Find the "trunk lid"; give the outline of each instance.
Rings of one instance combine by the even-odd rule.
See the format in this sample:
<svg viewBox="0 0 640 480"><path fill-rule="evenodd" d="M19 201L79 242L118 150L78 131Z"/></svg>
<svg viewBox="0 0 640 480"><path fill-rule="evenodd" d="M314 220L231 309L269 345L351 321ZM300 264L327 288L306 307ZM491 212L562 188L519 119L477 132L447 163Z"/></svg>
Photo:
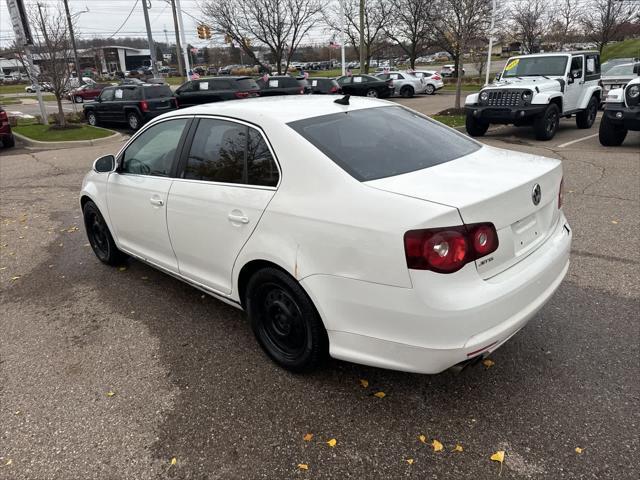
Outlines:
<svg viewBox="0 0 640 480"><path fill-rule="evenodd" d="M446 205L457 208L465 224L492 222L498 231L499 247L495 252L475 262L482 278L489 278L517 263L540 246L552 232L559 218L558 197L562 173L561 161L484 146L472 154L422 170L367 182L368 186L382 190ZM536 184L540 186L541 197L538 204L534 204L533 193Z"/></svg>

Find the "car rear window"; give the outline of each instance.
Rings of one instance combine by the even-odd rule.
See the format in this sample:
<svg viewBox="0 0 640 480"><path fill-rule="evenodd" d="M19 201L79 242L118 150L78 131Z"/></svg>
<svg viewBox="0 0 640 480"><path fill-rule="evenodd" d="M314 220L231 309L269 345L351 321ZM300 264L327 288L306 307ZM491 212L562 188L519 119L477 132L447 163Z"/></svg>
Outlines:
<svg viewBox="0 0 640 480"><path fill-rule="evenodd" d="M168 85L159 85L157 86L153 86L145 87L145 97L149 99L150 98L156 98L169 97L173 96L171 89Z"/></svg>
<svg viewBox="0 0 640 480"><path fill-rule="evenodd" d="M402 174L427 168L450 161L469 154L481 148L478 144L464 136L420 115L400 107L391 106L357 110L309 118L287 124L358 181L368 181Z"/></svg>
<svg viewBox="0 0 640 480"><path fill-rule="evenodd" d="M246 78L248 79L240 79L236 80L237 85L240 90L258 90L259 88L255 80Z"/></svg>

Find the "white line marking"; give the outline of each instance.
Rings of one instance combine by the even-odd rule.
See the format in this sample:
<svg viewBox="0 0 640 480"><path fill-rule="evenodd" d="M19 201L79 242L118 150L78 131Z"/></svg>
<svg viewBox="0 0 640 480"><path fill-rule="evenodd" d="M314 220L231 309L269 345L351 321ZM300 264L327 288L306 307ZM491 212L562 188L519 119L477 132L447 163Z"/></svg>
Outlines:
<svg viewBox="0 0 640 480"><path fill-rule="evenodd" d="M557 146L557 148L563 148L576 143L589 139L593 138L599 135L600 134L596 133L585 137L570 141Z"/></svg>

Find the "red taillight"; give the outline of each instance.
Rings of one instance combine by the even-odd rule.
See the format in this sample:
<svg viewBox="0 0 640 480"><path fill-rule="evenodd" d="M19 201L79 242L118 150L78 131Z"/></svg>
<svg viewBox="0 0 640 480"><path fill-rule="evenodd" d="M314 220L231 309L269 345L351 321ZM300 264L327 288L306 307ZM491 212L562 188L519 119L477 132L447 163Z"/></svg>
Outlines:
<svg viewBox="0 0 640 480"><path fill-rule="evenodd" d="M441 80L441 79L440 75L436 74L434 74L432 78L437 81Z"/></svg>
<svg viewBox="0 0 640 480"><path fill-rule="evenodd" d="M148 102L143 100L139 103L140 109L143 112L145 112L149 111L149 107Z"/></svg>
<svg viewBox="0 0 640 480"><path fill-rule="evenodd" d="M304 88L301 88L299 92L300 94L304 94Z"/></svg>
<svg viewBox="0 0 640 480"><path fill-rule="evenodd" d="M563 205L564 199L564 180L562 177L560 184L558 198L558 209L561 209Z"/></svg>
<svg viewBox="0 0 640 480"><path fill-rule="evenodd" d="M441 273L452 273L459 270L468 263L494 252L498 247L498 237L494 225L490 223L482 223L459 226L430 229L412 230L405 233L404 238L405 252L408 269L429 270Z"/></svg>
<svg viewBox="0 0 640 480"><path fill-rule="evenodd" d="M249 92L244 92L236 91L235 94L236 98L242 99L250 97L249 96Z"/></svg>
<svg viewBox="0 0 640 480"><path fill-rule="evenodd" d="M336 86L332 86L328 92L332 94L337 92L338 91L338 87Z"/></svg>

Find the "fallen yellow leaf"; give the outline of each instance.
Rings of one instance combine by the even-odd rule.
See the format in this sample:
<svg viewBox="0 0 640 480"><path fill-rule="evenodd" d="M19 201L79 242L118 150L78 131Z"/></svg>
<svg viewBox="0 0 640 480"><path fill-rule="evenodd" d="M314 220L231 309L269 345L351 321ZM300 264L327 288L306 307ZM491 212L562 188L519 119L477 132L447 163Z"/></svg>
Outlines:
<svg viewBox="0 0 640 480"><path fill-rule="evenodd" d="M14 281L21 278L20 276L15 276L11 277L11 280Z"/></svg>
<svg viewBox="0 0 640 480"><path fill-rule="evenodd" d="M420 441L420 442L425 443L426 443L426 436L421 434L421 435L418 436L418 437Z"/></svg>
<svg viewBox="0 0 640 480"><path fill-rule="evenodd" d="M303 436L303 440L309 442L307 441L311 441L313 437L313 435L312 433L308 433Z"/></svg>
<svg viewBox="0 0 640 480"><path fill-rule="evenodd" d="M387 394L383 392L377 392L373 394L374 397L383 398L387 396Z"/></svg>
<svg viewBox="0 0 640 480"><path fill-rule="evenodd" d="M115 392L113 391L108 391L106 394L107 397L113 397L115 394Z"/></svg>
<svg viewBox="0 0 640 480"><path fill-rule="evenodd" d="M305 471L309 469L309 466L306 464L299 464L297 465L298 469L302 470L306 470Z"/></svg>
<svg viewBox="0 0 640 480"><path fill-rule="evenodd" d="M583 451L583 449L579 447L577 447L576 446L575 451L577 454L581 454Z"/></svg>
<svg viewBox="0 0 640 480"><path fill-rule="evenodd" d="M146 276L142 276L141 279L144 280L148 280L148 277Z"/></svg>
<svg viewBox="0 0 640 480"><path fill-rule="evenodd" d="M410 458L406 460L409 465L412 465L414 463L414 459Z"/></svg>
<svg viewBox="0 0 640 480"><path fill-rule="evenodd" d="M176 458L177 457L173 457L169 463L169 465L174 465L179 462L178 461Z"/></svg>
<svg viewBox="0 0 640 480"><path fill-rule="evenodd" d="M490 368L495 365L495 362L489 359L486 359L482 362L486 369Z"/></svg>
<svg viewBox="0 0 640 480"><path fill-rule="evenodd" d="M493 461L496 461L502 463L504 462L505 452L506 451L497 451L489 458Z"/></svg>
<svg viewBox="0 0 640 480"><path fill-rule="evenodd" d="M337 440L334 438L333 438L326 442L330 447L335 447L337 443Z"/></svg>
<svg viewBox="0 0 640 480"><path fill-rule="evenodd" d="M612 220L611 223L614 224L618 224L618 221L614 220Z"/></svg>
<svg viewBox="0 0 640 480"><path fill-rule="evenodd" d="M11 465L12 463L12 459L8 459L6 463L4 464L7 466Z"/></svg>
<svg viewBox="0 0 640 480"><path fill-rule="evenodd" d="M431 444L435 452L442 451L443 449L443 445L438 440L434 439L433 440Z"/></svg>
<svg viewBox="0 0 640 480"><path fill-rule="evenodd" d="M126 271L127 269L127 268L123 266L124 267L120 267L119 266L118 271Z"/></svg>
<svg viewBox="0 0 640 480"><path fill-rule="evenodd" d="M364 379L360 379L359 381L361 385L363 388L367 388L369 385L369 384L368 380Z"/></svg>
<svg viewBox="0 0 640 480"><path fill-rule="evenodd" d="M455 452L463 452L464 450L462 446L458 444L456 444L453 450Z"/></svg>

